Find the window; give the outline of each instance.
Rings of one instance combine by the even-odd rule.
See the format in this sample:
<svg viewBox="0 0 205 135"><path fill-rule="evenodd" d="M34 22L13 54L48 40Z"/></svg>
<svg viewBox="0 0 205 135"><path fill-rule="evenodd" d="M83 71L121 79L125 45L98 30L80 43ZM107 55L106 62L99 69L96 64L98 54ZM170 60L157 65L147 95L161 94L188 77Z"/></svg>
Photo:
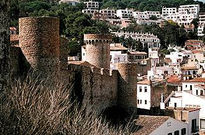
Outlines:
<svg viewBox="0 0 205 135"><path fill-rule="evenodd" d="M145 100L145 104L147 104L147 100Z"/></svg>
<svg viewBox="0 0 205 135"><path fill-rule="evenodd" d="M181 129L181 135L186 135L186 128L182 128L184 129Z"/></svg>
<svg viewBox="0 0 205 135"><path fill-rule="evenodd" d="M142 100L140 100L140 104L142 104Z"/></svg>
<svg viewBox="0 0 205 135"><path fill-rule="evenodd" d="M174 132L174 135L179 135L179 130L178 130Z"/></svg>
<svg viewBox="0 0 205 135"><path fill-rule="evenodd" d="M205 119L200 119L200 127L201 129L205 129Z"/></svg>
<svg viewBox="0 0 205 135"><path fill-rule="evenodd" d="M142 92L142 86L139 86L139 92Z"/></svg>
<svg viewBox="0 0 205 135"><path fill-rule="evenodd" d="M138 105L139 103L139 98L137 101Z"/></svg>
<svg viewBox="0 0 205 135"><path fill-rule="evenodd" d="M177 103L174 103L174 107L176 108L177 107Z"/></svg>
<svg viewBox="0 0 205 135"><path fill-rule="evenodd" d="M198 90L196 90L196 95L198 95Z"/></svg>
<svg viewBox="0 0 205 135"><path fill-rule="evenodd" d="M192 122L192 133L195 133L197 130L196 123L196 119L193 119Z"/></svg>
<svg viewBox="0 0 205 135"><path fill-rule="evenodd" d="M203 90L201 90L200 93L201 97L203 94Z"/></svg>
<svg viewBox="0 0 205 135"><path fill-rule="evenodd" d="M144 89L146 93L147 91L147 87L145 85Z"/></svg>
<svg viewBox="0 0 205 135"><path fill-rule="evenodd" d="M187 88L187 85L184 86Z"/></svg>
<svg viewBox="0 0 205 135"><path fill-rule="evenodd" d="M192 90L192 85L190 85L190 90Z"/></svg>

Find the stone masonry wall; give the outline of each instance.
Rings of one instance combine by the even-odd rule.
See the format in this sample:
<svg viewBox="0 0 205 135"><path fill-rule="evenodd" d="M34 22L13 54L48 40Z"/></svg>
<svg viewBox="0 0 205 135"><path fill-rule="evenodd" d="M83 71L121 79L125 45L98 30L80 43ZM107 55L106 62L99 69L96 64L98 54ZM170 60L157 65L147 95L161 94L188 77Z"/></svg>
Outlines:
<svg viewBox="0 0 205 135"><path fill-rule="evenodd" d="M117 96L118 84L117 86L118 80L118 71L115 70L110 73L110 71L106 69L100 68L94 68L78 65L69 65L68 69L70 70L71 76L75 76L72 78L75 83L74 87L75 91L75 95L82 101L83 105L87 105L89 111L89 108L93 108L96 112L97 113L99 113L108 107L110 107L116 105L117 101Z"/></svg>
<svg viewBox="0 0 205 135"><path fill-rule="evenodd" d="M37 70L43 71L45 73L53 73L54 71L58 71L59 65L59 47L60 43L59 30L59 20L58 18L50 17L28 17L24 18L20 18L19 21L19 43L23 53L26 57L27 61L30 63L31 67Z"/></svg>

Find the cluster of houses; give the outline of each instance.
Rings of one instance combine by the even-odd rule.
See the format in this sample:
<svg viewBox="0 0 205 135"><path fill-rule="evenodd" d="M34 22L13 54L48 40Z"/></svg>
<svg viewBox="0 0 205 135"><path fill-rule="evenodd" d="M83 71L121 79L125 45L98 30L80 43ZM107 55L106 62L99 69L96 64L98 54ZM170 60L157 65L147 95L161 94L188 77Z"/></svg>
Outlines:
<svg viewBox="0 0 205 135"><path fill-rule="evenodd" d="M159 11L142 11L144 12L133 10L135 9L116 9L118 10L106 8L107 9L100 9L99 2L95 1L87 1L89 2L84 2L86 6L87 7L81 11L86 14L91 15L93 19L103 20L108 22L114 25L116 25L122 28L125 27L129 26L133 21L137 23L138 24L145 24L149 25L152 24L156 24L163 27L164 21L168 21L171 20L175 22L180 26L184 26L185 30L188 31L193 31L195 27L192 23L193 20L198 18L199 20L198 32L198 36L202 36L205 34L203 33L205 21L204 16L205 18L205 13L201 12L200 11L200 5L198 4L184 5L180 5L179 8L173 7L169 8L165 7L163 7L161 12Z"/></svg>
<svg viewBox="0 0 205 135"><path fill-rule="evenodd" d="M119 37L131 38L142 43L142 48L147 48L147 52L142 52L130 50L120 43L114 43L110 44L110 68L113 70L117 70L117 63L126 62L134 62L138 64L136 71L138 75L138 78L136 82L137 96L136 94L137 100L136 101L139 115L141 113L136 123L144 126L138 131L139 134L162 135L190 135L205 134L205 46L202 40L187 40L184 47L168 47L170 54L160 54L160 41L158 37L150 33L137 33L133 32L118 31L112 33ZM188 5L182 5L177 8L171 8L163 7L161 12L157 11L146 11L142 12L131 9L120 9L116 10L112 9L103 9L99 10L100 6L99 2L93 1L84 2L87 8L82 10L83 13L91 15L95 19L105 20L115 25L118 25L122 27L127 27L133 20L140 24L162 24L163 21L167 20L167 21L171 20L177 23L181 26L184 26L186 30L193 30L195 26L191 23L195 19L199 17L198 36L204 36L203 31L205 23L205 13L200 13L200 7L198 4ZM82 61L86 61L86 52L84 46L81 47L81 55ZM75 59L69 58L69 60L77 60ZM65 2L67 0L61 0Z"/></svg>
<svg viewBox="0 0 205 135"><path fill-rule="evenodd" d="M152 135L159 135L163 134L172 135L195 135L199 134L203 135L205 130L205 46L203 42L199 40L187 40L184 47L170 47L168 49L170 53L166 55L160 55L159 50L161 46L150 46L148 52L142 52L130 50L122 45L121 43L114 43L110 44L110 53L111 57L110 62L110 68L113 70L117 70L117 63L126 62L133 62L138 64L136 71L138 75L138 78L136 82L137 96L137 105L139 117L136 123L145 126L136 133L144 133ZM86 62L86 57L84 47L82 47L82 60ZM149 128L152 124L155 128Z"/></svg>

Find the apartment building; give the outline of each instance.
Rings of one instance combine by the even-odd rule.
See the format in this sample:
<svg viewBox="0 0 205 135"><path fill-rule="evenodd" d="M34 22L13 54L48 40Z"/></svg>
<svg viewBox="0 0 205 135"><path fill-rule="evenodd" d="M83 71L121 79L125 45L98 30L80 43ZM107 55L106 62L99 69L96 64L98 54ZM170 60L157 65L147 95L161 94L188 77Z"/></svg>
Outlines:
<svg viewBox="0 0 205 135"><path fill-rule="evenodd" d="M101 13L105 18L109 19L113 19L117 17L116 14L116 10L110 9L106 8L108 9L103 9L98 12Z"/></svg>
<svg viewBox="0 0 205 135"><path fill-rule="evenodd" d="M133 18L133 10L125 9L118 9L116 12L116 16L122 19L125 18Z"/></svg>
<svg viewBox="0 0 205 135"><path fill-rule="evenodd" d="M198 32L198 36L201 36L199 37L204 36L204 34L204 32L203 34L205 23L205 12L201 12L200 14L199 12L199 19Z"/></svg>
<svg viewBox="0 0 205 135"><path fill-rule="evenodd" d="M82 13L87 14L91 16L92 16L97 13L98 13L100 12L96 9L84 9L83 8Z"/></svg>
<svg viewBox="0 0 205 135"><path fill-rule="evenodd" d="M90 0L91 1L84 2L84 4L85 4L87 9L99 9L99 2Z"/></svg>
<svg viewBox="0 0 205 135"><path fill-rule="evenodd" d="M129 32L120 31L116 32L114 32L112 33L119 37L125 36L123 37L128 38L130 37L135 40L138 41L140 41L142 44L144 49L145 48L160 48L160 40L156 35L149 33L145 33Z"/></svg>
<svg viewBox="0 0 205 135"><path fill-rule="evenodd" d="M138 11L134 11L133 13L133 17L138 20L148 20L149 19L153 16L157 17L159 20L161 17L161 15L159 11L146 11L142 12Z"/></svg>
<svg viewBox="0 0 205 135"><path fill-rule="evenodd" d="M185 26L187 28L191 27L191 21L192 23L193 19L198 18L199 13L200 9L200 6L198 4L194 4L192 5L181 5L178 9L174 7L175 8L169 8L163 7L162 10L162 18L164 18L166 20L172 20L177 23L181 26Z"/></svg>
<svg viewBox="0 0 205 135"><path fill-rule="evenodd" d="M80 3L80 0L60 0L59 3L59 4L64 3L69 4L73 6L74 6Z"/></svg>

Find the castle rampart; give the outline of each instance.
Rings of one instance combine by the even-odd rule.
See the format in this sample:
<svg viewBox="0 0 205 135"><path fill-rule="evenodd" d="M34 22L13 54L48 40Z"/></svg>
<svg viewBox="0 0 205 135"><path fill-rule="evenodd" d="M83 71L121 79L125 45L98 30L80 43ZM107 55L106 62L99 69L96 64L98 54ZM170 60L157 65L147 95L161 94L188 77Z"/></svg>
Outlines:
<svg viewBox="0 0 205 135"><path fill-rule="evenodd" d="M33 69L42 71L46 73L51 72L58 71L59 65L59 47L60 43L59 28L59 19L54 17L27 17L23 18L19 18L19 43L23 53Z"/></svg>
<svg viewBox="0 0 205 135"><path fill-rule="evenodd" d="M69 67L70 73L74 76L73 81L76 83L80 82L81 85L77 84L74 89L78 91L78 94L82 94L82 96L80 95L76 95L82 97L82 103L88 107L88 108L92 108L91 107L95 109L97 113L99 113L108 107L109 107L113 106L117 104L117 96L118 84L117 86L118 80L118 71L112 71L112 75L111 75L109 70L107 69L96 68L92 68L85 66L70 64ZM80 89L82 91L80 92L79 92Z"/></svg>

